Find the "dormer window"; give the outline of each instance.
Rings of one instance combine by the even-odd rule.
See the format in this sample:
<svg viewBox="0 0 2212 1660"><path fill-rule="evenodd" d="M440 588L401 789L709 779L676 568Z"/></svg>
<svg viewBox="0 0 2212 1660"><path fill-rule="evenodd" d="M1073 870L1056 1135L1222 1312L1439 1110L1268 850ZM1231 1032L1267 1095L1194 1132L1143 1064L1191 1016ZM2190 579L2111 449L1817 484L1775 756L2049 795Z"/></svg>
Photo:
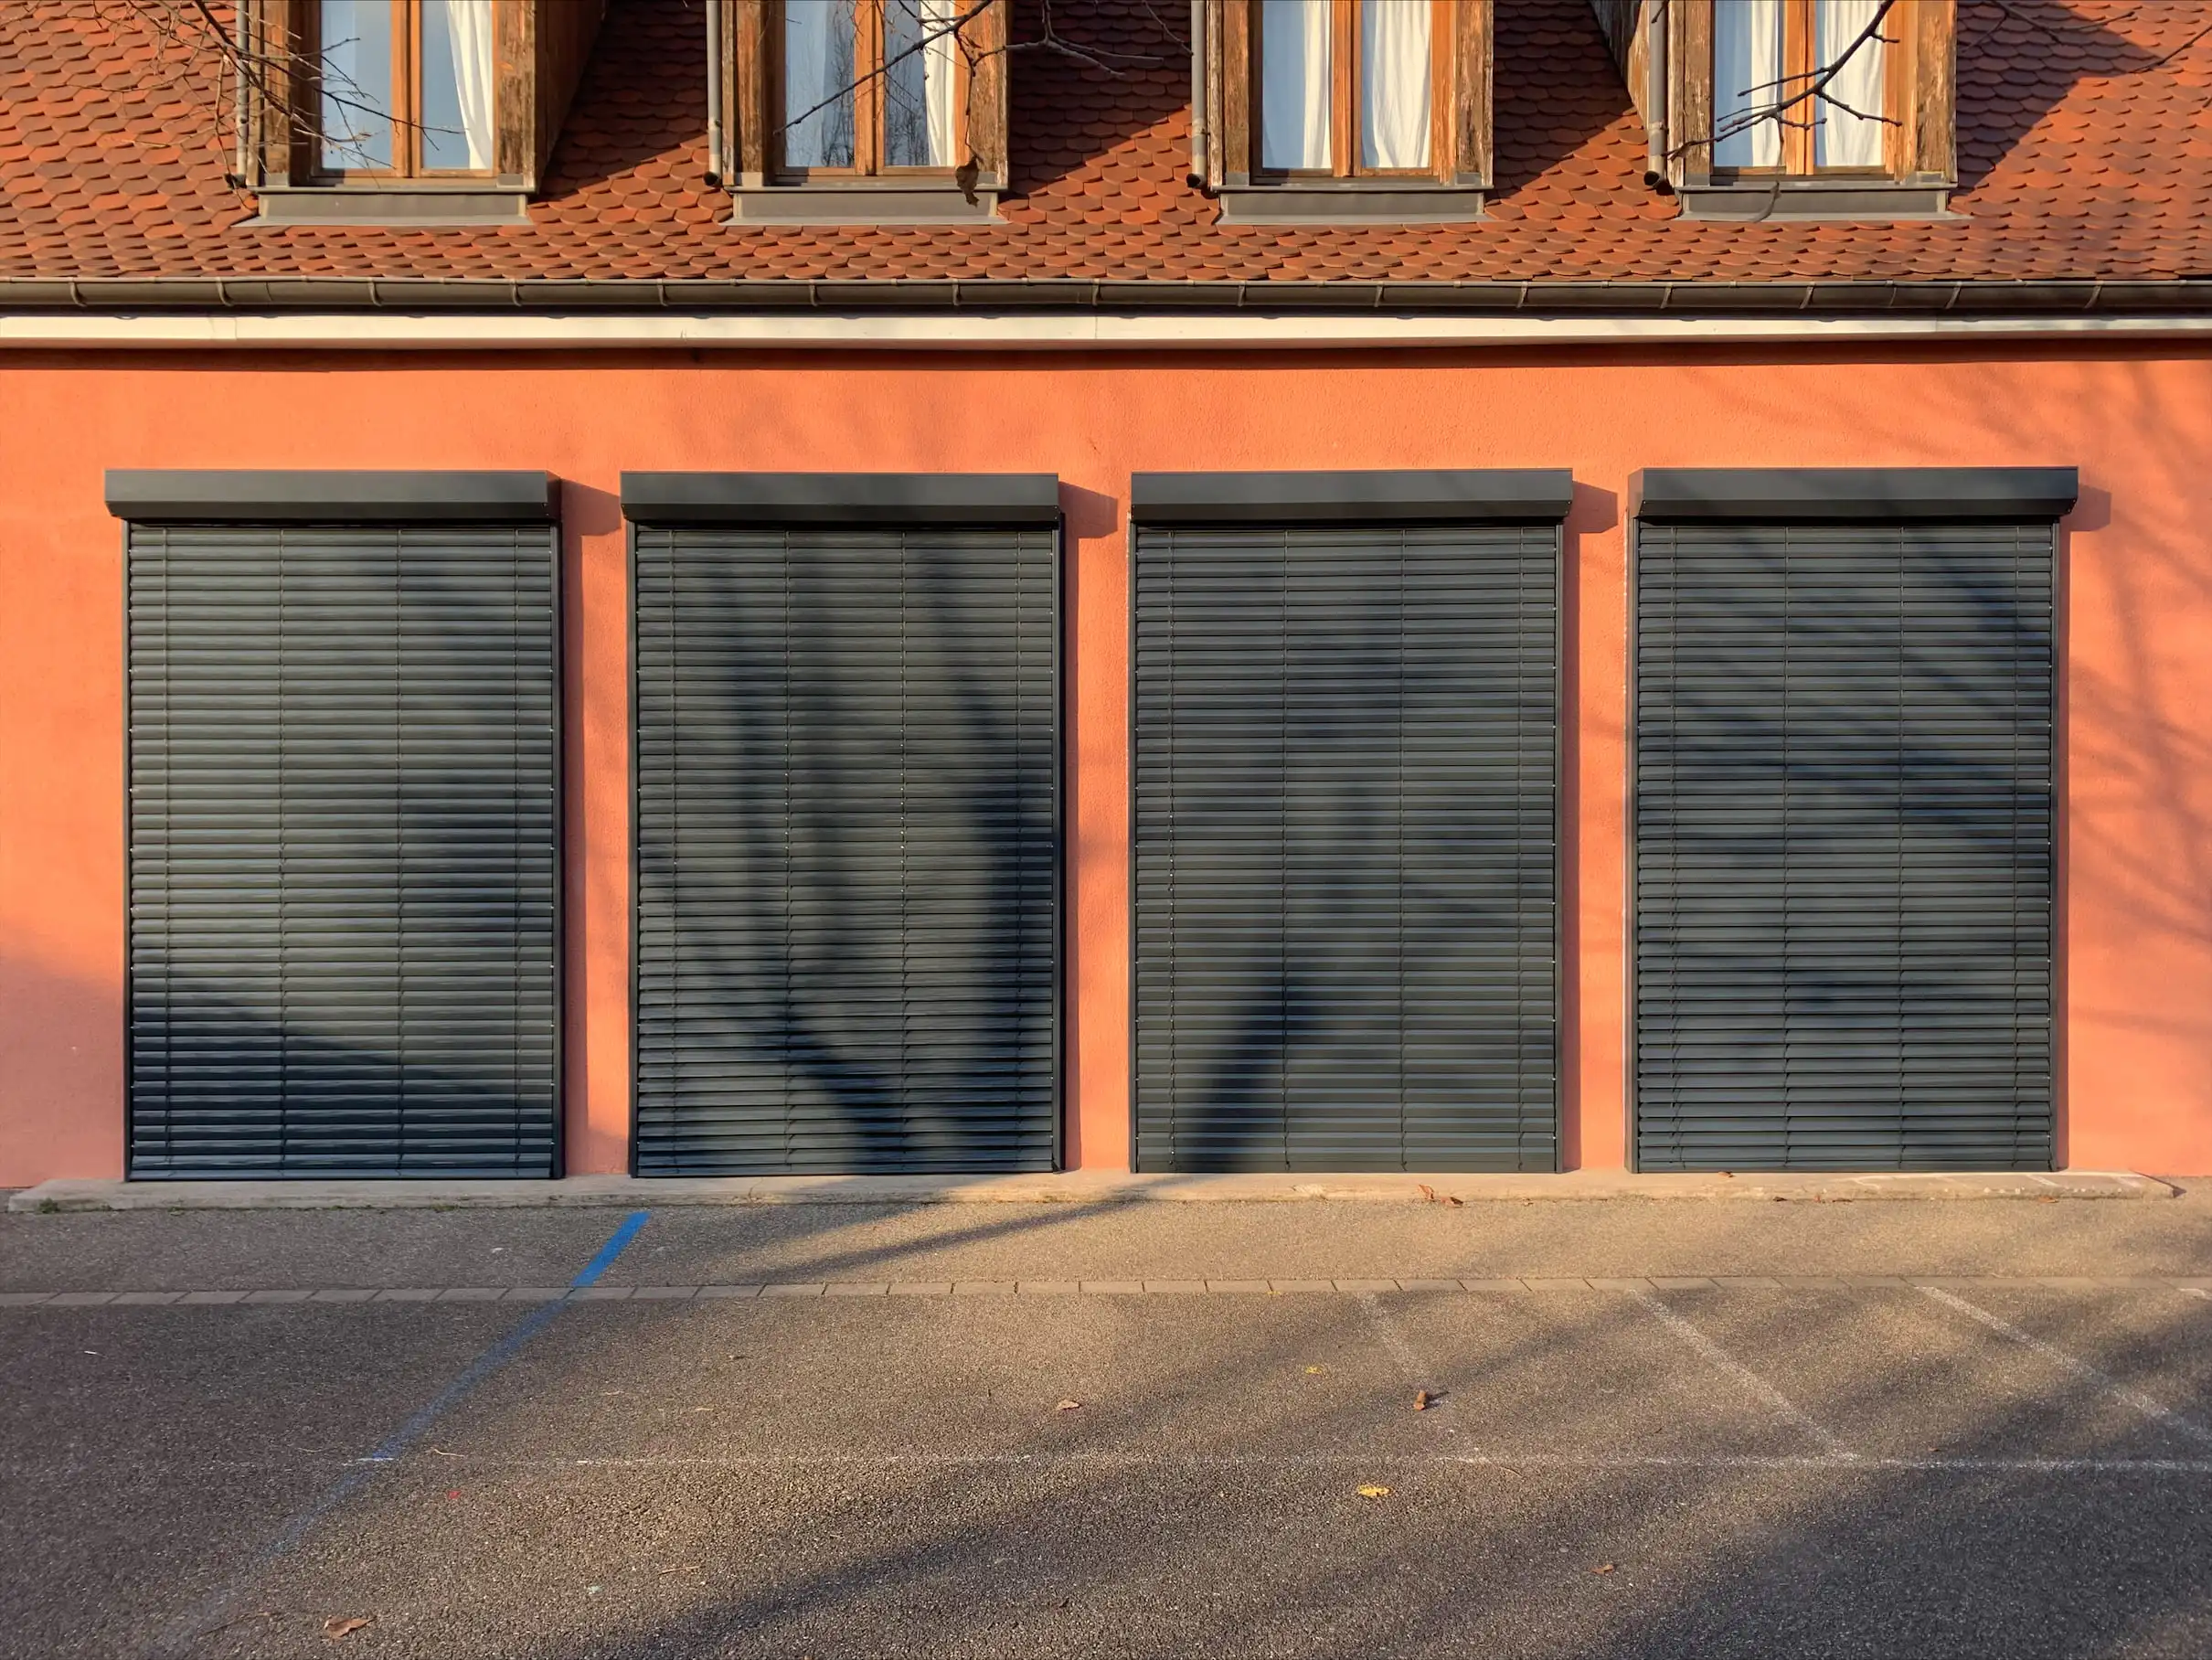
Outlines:
<svg viewBox="0 0 2212 1660"><path fill-rule="evenodd" d="M1432 175L1435 152L1435 6L1430 0L1261 0L1258 47L1260 170L1280 177L1424 176Z"/></svg>
<svg viewBox="0 0 2212 1660"><path fill-rule="evenodd" d="M731 187L737 221L751 223L888 223L987 218L1005 183L1005 0L709 0L709 49L722 71L710 86L710 146L717 154L715 170Z"/></svg>
<svg viewBox="0 0 2212 1660"><path fill-rule="evenodd" d="M1953 131L1955 0L1590 0L1648 131L1647 177L1679 197L1685 217L1738 218L1880 218L1942 216L1956 178Z"/></svg>
<svg viewBox="0 0 2212 1660"><path fill-rule="evenodd" d="M1714 15L1714 168L1797 175L1844 169L1879 175L1888 170L1888 134L1898 125L1888 101L1888 16L1877 0L1719 0Z"/></svg>
<svg viewBox="0 0 2212 1660"><path fill-rule="evenodd" d="M314 17L319 172L331 176L409 177L463 174L486 176L494 171L495 35L493 0L321 0Z"/></svg>
<svg viewBox="0 0 2212 1660"><path fill-rule="evenodd" d="M1211 0L1193 11L1198 28L1193 45L1206 97L1194 122L1193 173L1220 197L1224 222L1431 222L1479 218L1488 170L1491 52L1489 0Z"/></svg>
<svg viewBox="0 0 2212 1660"><path fill-rule="evenodd" d="M952 172L959 165L964 116L958 0L784 0L781 7L780 174L793 180L830 175L867 176L907 170Z"/></svg>
<svg viewBox="0 0 2212 1660"><path fill-rule="evenodd" d="M467 224L522 222L600 25L604 0L242 0L245 48L257 66L247 85L248 184L258 195L263 224Z"/></svg>

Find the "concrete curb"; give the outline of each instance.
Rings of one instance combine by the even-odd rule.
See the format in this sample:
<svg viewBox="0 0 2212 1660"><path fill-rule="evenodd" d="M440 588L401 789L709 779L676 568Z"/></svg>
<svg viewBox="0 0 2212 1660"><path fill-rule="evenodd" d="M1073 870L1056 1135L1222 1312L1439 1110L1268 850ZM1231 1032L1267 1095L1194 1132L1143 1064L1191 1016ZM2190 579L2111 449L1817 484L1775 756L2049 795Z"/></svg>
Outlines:
<svg viewBox="0 0 2212 1660"><path fill-rule="evenodd" d="M1004 1176L817 1176L660 1179L585 1175L555 1181L501 1180L147 1182L56 1178L8 1197L10 1212L708 1207L805 1204L886 1205L1012 1203L1097 1207L1138 1202L1207 1203L1360 1202L1387 1204L1675 1200L1838 1203L1866 1200L2144 1199L2178 1197L2181 1188L2159 1178L2126 1172L1754 1175L1637 1174L1607 1170L1531 1175L1276 1175L1183 1176L1079 1172Z"/></svg>
<svg viewBox="0 0 2212 1660"><path fill-rule="evenodd" d="M792 1300L822 1303L841 1299L1012 1297L1025 1298L1335 1295L1363 1297L1401 1293L1448 1294L1669 1293L1704 1292L1825 1293L1949 1291L1959 1292L2062 1291L2079 1294L2120 1291L2179 1291L2197 1299L2212 1299L2212 1277L1845 1274L1458 1278L1016 1281L764 1282L693 1285L602 1283L586 1287L306 1287L203 1290L0 1290L0 1309L282 1306L480 1303L665 1303Z"/></svg>

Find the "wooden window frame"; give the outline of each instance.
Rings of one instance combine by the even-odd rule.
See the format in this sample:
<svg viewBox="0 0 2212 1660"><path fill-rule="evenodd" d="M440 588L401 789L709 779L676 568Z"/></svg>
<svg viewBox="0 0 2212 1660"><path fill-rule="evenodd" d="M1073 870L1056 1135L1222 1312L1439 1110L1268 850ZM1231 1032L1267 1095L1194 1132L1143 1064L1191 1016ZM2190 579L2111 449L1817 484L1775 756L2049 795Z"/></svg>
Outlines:
<svg viewBox="0 0 2212 1660"><path fill-rule="evenodd" d="M388 94L393 164L389 168L331 167L324 163L321 34L325 8L320 0L311 0L302 8L301 31L305 62L314 67L303 90L303 108L307 113L308 177L314 182L334 185L487 181L500 176L496 163L503 89L513 78L505 55L507 31L499 27L502 6L495 0L493 81L495 166L480 169L427 167L423 163L424 137L421 82L423 8L420 0L385 0L393 15L391 83Z"/></svg>
<svg viewBox="0 0 2212 1660"><path fill-rule="evenodd" d="M1662 0L1657 9L1666 35L1664 137L1667 182L1680 189L1827 186L1835 187L1902 186L1941 191L1956 186L1956 0L1900 0L1885 21L1887 45L1884 78L1885 166L1869 169L1812 166L1813 132L1785 133L1783 166L1771 169L1721 167L1714 163L1716 0ZM1803 5L1803 65L1785 59L1786 73L1808 69L1813 35L1810 0L1785 0L1793 11ZM1641 62L1649 12L1640 5L1629 28L1631 62ZM1632 89L1643 107L1643 80L1632 74Z"/></svg>
<svg viewBox="0 0 2212 1660"><path fill-rule="evenodd" d="M1903 89L1909 80L1910 31L1905 27L1907 5L1899 3L1883 20L1882 82L1883 160L1878 165L1821 165L1817 160L1818 133L1810 116L1818 106L1816 98L1793 106L1781 120L1781 164L1772 167L1712 165L1712 177L1717 184L1738 180L1767 182L1776 177L1886 180L1898 176L1904 152ZM1781 0L1783 83L1775 95L1783 99L1808 86L1820 72L1817 55L1819 0ZM1719 103L1717 79L1718 30L1716 25L1711 44L1712 106L1717 126Z"/></svg>
<svg viewBox="0 0 2212 1660"><path fill-rule="evenodd" d="M603 13L603 0L494 0L494 168L487 170L329 170L321 165L321 110L317 74L320 0L238 0L244 6L249 47L260 66L246 100L246 185L257 190L424 197L493 190L535 192L594 44ZM409 25L410 52L418 26ZM409 159L417 154L410 135Z"/></svg>
<svg viewBox="0 0 2212 1660"><path fill-rule="evenodd" d="M1324 0L1331 7L1331 165L1327 170L1266 168L1263 122L1264 44L1260 27L1252 27L1250 127L1253 136L1252 177L1256 183L1372 180L1449 182L1445 167L1457 56L1453 51L1455 22L1453 0L1428 0L1431 9L1430 63L1430 165L1422 169L1387 169L1368 167L1361 161L1363 80L1360 44L1361 0Z"/></svg>
<svg viewBox="0 0 2212 1660"><path fill-rule="evenodd" d="M883 159L888 146L886 13L897 0L854 0L854 165L845 168L790 166L783 159L782 147L791 118L783 79L785 6L778 0L770 6L767 72L770 78L771 108L777 119L771 134L771 178L776 184L792 186L859 179L951 179L961 165L959 160L941 166L890 165ZM969 99L973 71L969 55L955 39L953 154L963 158L968 153Z"/></svg>
<svg viewBox="0 0 2212 1660"><path fill-rule="evenodd" d="M783 164L782 0L707 0L719 8L725 152L714 166L725 184L741 190L828 193L874 186L956 195L1000 192L1006 184L1006 53L1009 0L990 0L962 28L956 51L954 163L946 166L888 166L884 162L882 57L884 0L856 0L855 165L848 168L790 168Z"/></svg>
<svg viewBox="0 0 2212 1660"><path fill-rule="evenodd" d="M1202 182L1214 192L1325 190L1354 197L1363 189L1380 192L1439 190L1464 195L1489 187L1492 167L1493 0L1432 0L1431 165L1420 170L1372 170L1360 165L1358 0L1332 0L1332 163L1328 171L1269 169L1260 163L1260 0L1207 0L1202 76L1208 137Z"/></svg>

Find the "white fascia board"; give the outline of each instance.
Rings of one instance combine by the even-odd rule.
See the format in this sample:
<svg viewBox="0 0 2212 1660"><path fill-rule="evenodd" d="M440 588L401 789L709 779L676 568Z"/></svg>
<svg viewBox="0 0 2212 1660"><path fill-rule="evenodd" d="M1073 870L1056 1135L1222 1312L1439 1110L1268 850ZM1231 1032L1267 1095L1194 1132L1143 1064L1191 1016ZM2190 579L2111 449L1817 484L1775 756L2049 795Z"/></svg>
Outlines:
<svg viewBox="0 0 2212 1660"><path fill-rule="evenodd" d="M1930 316L1864 317L1631 318L1372 314L568 314L335 313L115 314L55 312L0 315L0 349L54 349L600 350L704 346L739 349L1092 350L1426 348L1568 345L1835 344L1864 342L2205 337L2212 335L2212 317L2100 316L1994 319Z"/></svg>

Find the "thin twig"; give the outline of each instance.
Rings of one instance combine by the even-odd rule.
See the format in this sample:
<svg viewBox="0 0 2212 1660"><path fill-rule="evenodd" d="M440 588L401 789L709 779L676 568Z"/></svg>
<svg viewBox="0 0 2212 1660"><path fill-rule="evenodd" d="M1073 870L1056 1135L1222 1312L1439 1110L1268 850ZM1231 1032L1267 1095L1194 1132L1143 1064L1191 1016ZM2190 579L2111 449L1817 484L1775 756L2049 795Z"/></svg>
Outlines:
<svg viewBox="0 0 2212 1660"><path fill-rule="evenodd" d="M1798 91L1771 106L1746 111L1728 122L1718 123L1709 138L1686 141L1672 152L1676 157L1701 144L1712 147L1770 119L1781 126L1810 127L1813 119L1790 120L1785 112L1809 101L1830 104L1861 119L1898 124L1891 117L1864 115L1844 104L1826 90L1857 53L1877 37L1890 45L1890 37L1880 32L1897 0L1880 0L1874 16L1846 48ZM1779 87L1793 77L1765 84ZM1762 89L1755 87L1744 89L1747 94Z"/></svg>

